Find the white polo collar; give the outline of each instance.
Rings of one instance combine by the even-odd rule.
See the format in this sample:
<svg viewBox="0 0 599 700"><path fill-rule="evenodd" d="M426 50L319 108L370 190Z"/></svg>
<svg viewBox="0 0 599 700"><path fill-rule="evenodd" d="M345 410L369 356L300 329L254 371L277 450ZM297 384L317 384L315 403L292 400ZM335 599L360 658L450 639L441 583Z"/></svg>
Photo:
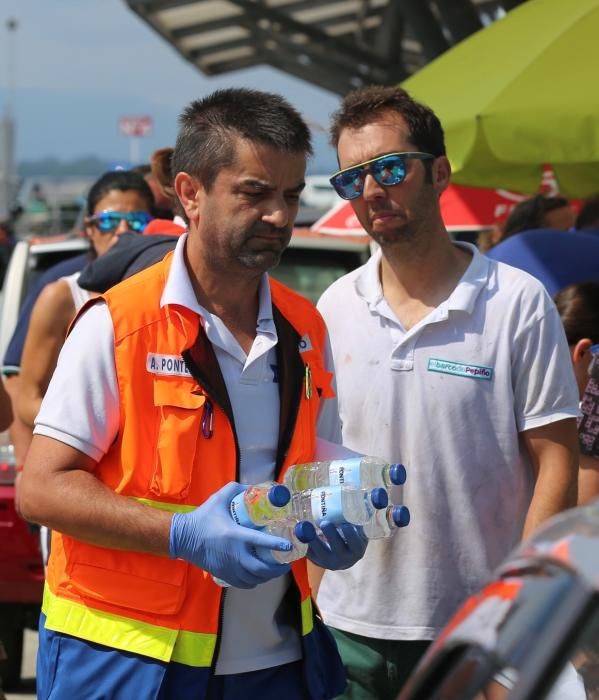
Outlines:
<svg viewBox="0 0 599 700"><path fill-rule="evenodd" d="M185 232L180 236L173 254L171 265L166 283L160 302L161 308L168 305L179 305L196 313L204 319L212 318L212 314L198 303L184 259L184 250L189 233ZM259 306L257 320L257 325L265 332L272 332L274 328L270 287L267 273L263 273L259 288Z"/></svg>
<svg viewBox="0 0 599 700"><path fill-rule="evenodd" d="M454 244L471 252L472 259L456 287L447 300L441 304L448 311L462 311L468 313L472 313L477 296L488 280L490 269L490 260L480 253L474 244L454 241ZM380 276L380 269L382 252L379 248L361 269L354 282L357 294L363 298L372 309L376 308L384 299Z"/></svg>

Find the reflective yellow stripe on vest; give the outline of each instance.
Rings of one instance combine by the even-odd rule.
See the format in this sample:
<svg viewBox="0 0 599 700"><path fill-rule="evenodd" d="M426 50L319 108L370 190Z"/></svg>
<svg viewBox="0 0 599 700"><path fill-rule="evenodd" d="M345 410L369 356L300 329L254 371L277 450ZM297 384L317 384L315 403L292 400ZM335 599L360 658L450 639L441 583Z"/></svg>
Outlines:
<svg viewBox="0 0 599 700"><path fill-rule="evenodd" d="M88 607L54 595L46 584L44 591L42 611L46 616L46 628L110 647L146 656L167 662L171 660L194 667L210 667L216 644L216 635L175 630L123 617Z"/></svg>
<svg viewBox="0 0 599 700"><path fill-rule="evenodd" d="M302 635L306 635L312 632L314 623L313 619L312 604L311 598L307 597L306 599L301 602L301 611L302 631Z"/></svg>

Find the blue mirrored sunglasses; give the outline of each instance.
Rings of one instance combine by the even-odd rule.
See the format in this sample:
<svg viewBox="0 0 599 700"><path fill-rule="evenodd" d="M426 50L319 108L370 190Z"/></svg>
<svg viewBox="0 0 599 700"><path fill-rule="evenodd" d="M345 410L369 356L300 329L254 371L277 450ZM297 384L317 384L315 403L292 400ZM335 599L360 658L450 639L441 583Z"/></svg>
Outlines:
<svg viewBox="0 0 599 700"><path fill-rule="evenodd" d="M116 231L122 220L126 220L129 230L142 233L153 217L148 212L142 211L124 212L108 211L103 211L87 218L86 223L95 225L102 234L109 233Z"/></svg>
<svg viewBox="0 0 599 700"><path fill-rule="evenodd" d="M388 187L400 184L406 178L406 159L428 160L436 158L432 154L420 152L398 152L386 154L343 170L339 171L330 178L330 183L341 198L348 200L354 200L362 195L366 175L370 173L378 184Z"/></svg>

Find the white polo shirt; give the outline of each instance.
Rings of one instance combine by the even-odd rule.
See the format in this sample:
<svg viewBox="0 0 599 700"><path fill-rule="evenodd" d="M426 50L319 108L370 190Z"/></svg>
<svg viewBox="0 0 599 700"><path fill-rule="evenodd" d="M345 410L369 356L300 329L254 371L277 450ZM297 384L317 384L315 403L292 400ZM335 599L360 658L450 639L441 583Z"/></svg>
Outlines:
<svg viewBox="0 0 599 700"><path fill-rule="evenodd" d="M231 401L240 451L240 478L242 483L259 483L274 478L279 424L279 395L276 351L277 335L273 319L268 275L264 274L260 286L256 337L247 356L223 322L198 304L186 267L183 253L187 234L183 234L178 241L160 305L175 303L190 309L202 317L206 334L214 349ZM118 432L120 406L114 360L114 333L111 316L105 304L98 304L89 309L78 321L65 343L36 421L34 432L63 442L99 461L111 446ZM233 674L266 668L298 660L302 656L299 631L294 624L296 610L285 611L282 602L291 580L289 575L269 581L251 590L227 588L223 612L222 637L216 669L216 674ZM332 442L339 442L338 419L336 399L320 402L319 427Z"/></svg>
<svg viewBox="0 0 599 700"><path fill-rule="evenodd" d="M383 297L379 276L381 253L377 252L364 266L338 280L323 295L318 306L327 323L333 351L344 446L407 465L407 484L392 489L392 502L407 504L412 514L411 524L389 541L371 541L363 559L347 571L325 573L317 601L327 623L343 630L380 639L432 640L465 598L479 589L520 539L533 488L531 465L518 436L522 431L578 415L578 397L563 327L553 303L540 283L528 274L482 256L473 245L463 244L474 257L451 296L411 329L405 330Z"/></svg>

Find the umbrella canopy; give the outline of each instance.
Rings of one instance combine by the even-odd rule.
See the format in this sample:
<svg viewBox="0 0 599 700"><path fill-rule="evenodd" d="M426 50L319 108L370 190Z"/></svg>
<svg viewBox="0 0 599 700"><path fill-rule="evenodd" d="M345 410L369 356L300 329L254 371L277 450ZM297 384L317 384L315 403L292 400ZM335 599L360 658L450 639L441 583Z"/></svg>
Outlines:
<svg viewBox="0 0 599 700"><path fill-rule="evenodd" d="M495 260L503 262L528 272L542 282L551 296L567 285L590 281L599 281L599 232L565 232L546 229L537 229L516 234L499 243L487 252L487 256Z"/></svg>
<svg viewBox="0 0 599 700"><path fill-rule="evenodd" d="M595 86L599 54L599 0L528 0L499 20L468 38L425 67L401 85L417 99L426 103L437 113L444 127L449 155L454 172L453 182L479 187L502 188L531 193L538 191L544 164L550 164L563 194L570 197L587 197L599 191L599 93Z"/></svg>

